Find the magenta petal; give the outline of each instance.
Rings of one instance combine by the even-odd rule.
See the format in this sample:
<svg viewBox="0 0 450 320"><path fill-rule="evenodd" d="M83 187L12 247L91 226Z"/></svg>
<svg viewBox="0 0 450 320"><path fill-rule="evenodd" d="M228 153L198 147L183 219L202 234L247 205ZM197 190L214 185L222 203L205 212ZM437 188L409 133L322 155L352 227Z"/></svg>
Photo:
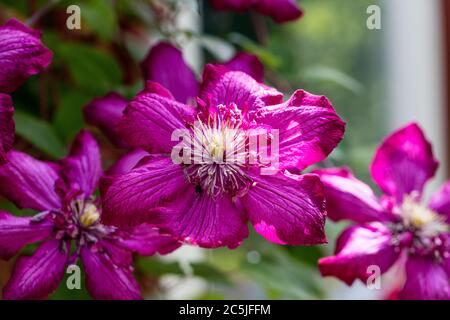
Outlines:
<svg viewBox="0 0 450 320"><path fill-rule="evenodd" d="M186 103L195 98L198 94L199 88L199 84L192 70L184 61L181 51L168 43L162 42L152 48L143 62L141 66L145 79L151 81L159 83L169 90L172 93L176 100L182 103Z"/></svg>
<svg viewBox="0 0 450 320"><path fill-rule="evenodd" d="M333 151L342 139L345 131L345 124L336 113L328 99L323 96L317 96L302 90L298 90L294 94L288 101L282 104L261 109L256 114L256 122L268 125L273 129L278 129L280 142L279 149L280 166L283 168L292 168L303 169L324 159Z"/></svg>
<svg viewBox="0 0 450 320"><path fill-rule="evenodd" d="M42 244L31 257L20 257L17 261L10 279L3 290L3 298L9 300L30 300L46 298L50 294L57 289L64 276L65 268L68 262L69 252L66 248L61 248L61 242L57 240L52 240Z"/></svg>
<svg viewBox="0 0 450 320"><path fill-rule="evenodd" d="M78 190L83 192L86 197L91 196L97 187L100 178L102 174L102 169L101 165L100 152L98 145L93 136L87 131L83 130L78 134L73 143L69 156L65 158L61 161L63 174L72 190Z"/></svg>
<svg viewBox="0 0 450 320"><path fill-rule="evenodd" d="M280 23L296 20L304 14L298 5L297 6L296 0L211 0L212 5L217 9L222 10L231 10L241 12L253 9L261 14L272 17L275 22Z"/></svg>
<svg viewBox="0 0 450 320"><path fill-rule="evenodd" d="M225 66L206 65L203 77L203 84L200 95L202 100L207 102L210 106L215 107L221 105L228 105L235 103L239 109L247 111L261 108L267 105L277 104L282 102L283 95L275 89L266 86L256 81L249 75L240 71L229 71Z"/></svg>
<svg viewBox="0 0 450 320"><path fill-rule="evenodd" d="M282 23L299 19L303 14L303 12L297 4L295 0L260 0L255 3L255 10L260 13L272 17L274 21L278 23Z"/></svg>
<svg viewBox="0 0 450 320"><path fill-rule="evenodd" d="M0 167L0 194L13 202L20 208L27 208L42 211L61 207L60 199L54 189L55 183L59 178L59 173L56 166L49 163L37 160L24 153L12 150L8 154L9 163Z"/></svg>
<svg viewBox="0 0 450 320"><path fill-rule="evenodd" d="M126 99L116 92L111 92L104 96L93 100L84 108L84 116L88 124L98 127L117 147L127 147L126 143L119 137L116 127L120 120L128 102Z"/></svg>
<svg viewBox="0 0 450 320"><path fill-rule="evenodd" d="M401 202L404 195L416 192L420 195L427 180L434 176L438 166L438 162L434 159L431 145L426 139L418 124L412 123L398 130L385 139L381 146L378 149L371 165L371 173L374 180L383 191L384 193L396 197L397 201Z"/></svg>
<svg viewBox="0 0 450 320"><path fill-rule="evenodd" d="M243 52L240 52L232 59L223 65L230 70L235 71L240 71L246 73L252 77L258 82L263 82L264 78L264 67L263 65L257 56Z"/></svg>
<svg viewBox="0 0 450 320"><path fill-rule="evenodd" d="M403 289L399 294L399 299L412 300L450 300L450 285L449 276L441 265L434 260L433 257L426 257L410 256L407 262L406 267L407 280L406 281Z"/></svg>
<svg viewBox="0 0 450 320"><path fill-rule="evenodd" d="M133 275L131 266L126 266L118 265L113 259L114 251L113 247L108 247L108 251L94 251L94 249L83 246L81 250L81 257L84 267L86 276L85 280L87 289L93 298L101 300L140 300L141 298L139 285Z"/></svg>
<svg viewBox="0 0 450 320"><path fill-rule="evenodd" d="M14 141L15 131L15 123L13 119L14 110L12 100L9 95L0 93L0 164L4 164L7 160L6 157L6 153L12 149Z"/></svg>
<svg viewBox="0 0 450 320"><path fill-rule="evenodd" d="M133 169L143 158L149 155L149 153L140 149L136 149L129 152L117 160L116 163L111 166L108 170L107 174L112 175L122 174L127 173Z"/></svg>
<svg viewBox="0 0 450 320"><path fill-rule="evenodd" d="M436 212L446 216L447 222L450 223L450 182L447 182L436 192L433 194L430 200L429 204L429 208Z"/></svg>
<svg viewBox="0 0 450 320"><path fill-rule="evenodd" d="M172 197L175 193L184 188L186 184L183 169L180 165L174 165L169 157L150 157L145 163L126 174L107 177L102 180L103 209L102 218L104 222L115 225L124 226L135 226L144 222L151 222L154 216L153 209Z"/></svg>
<svg viewBox="0 0 450 320"><path fill-rule="evenodd" d="M392 239L392 235L387 227L379 223L362 226L354 226L347 229L342 233L337 242L336 247L336 255L320 259L319 264L320 273L324 276L335 276L350 285L357 279L365 282L372 273L368 268L371 266L379 266L381 273L386 272L395 263L399 256L399 254L391 243Z"/></svg>
<svg viewBox="0 0 450 320"><path fill-rule="evenodd" d="M28 78L43 71L50 63L52 59L52 54L50 50L43 45L40 39L41 33L28 27L15 19L10 19L2 26L0 26L0 92L5 92L9 93L15 90Z"/></svg>
<svg viewBox="0 0 450 320"><path fill-rule="evenodd" d="M142 224L133 228L128 232L122 232L120 238L115 241L117 245L130 251L134 251L144 256L150 256L156 254L156 253L165 254L172 252L180 246L180 242L176 241L171 235L161 233L159 229L149 224Z"/></svg>
<svg viewBox="0 0 450 320"><path fill-rule="evenodd" d="M241 200L256 231L268 240L278 244L301 245L312 245L326 243L326 238L324 229L326 216L323 186L317 175L309 174L298 176L283 174L261 176L254 171L251 176L255 184Z"/></svg>
<svg viewBox="0 0 450 320"><path fill-rule="evenodd" d="M179 194L175 200L168 204L159 212L158 212L161 226L170 233L174 235L181 241L207 248L215 248L225 246L232 248L238 247L242 241L248 236L248 229L246 223L247 218L243 212L237 208L230 197L225 195L215 200L205 193L196 192L195 188L192 184L185 187L184 192Z"/></svg>
<svg viewBox="0 0 450 320"><path fill-rule="evenodd" d="M152 152L162 152L171 153L171 148L179 142L171 141L171 137L175 129L184 129L186 120L191 120L194 113L194 109L188 106L175 101L154 92L159 86L154 83L147 83L147 88L136 96L127 107L121 120L118 127L121 135L129 144L136 148L140 148Z"/></svg>
<svg viewBox="0 0 450 320"><path fill-rule="evenodd" d="M46 239L51 233L53 229L53 223L45 220L41 222L33 222L31 217L17 217L5 212L0 212L0 258L7 260L13 256L23 247L28 244L40 241Z"/></svg>
<svg viewBox="0 0 450 320"><path fill-rule="evenodd" d="M330 218L335 221L344 220L350 220L361 223L376 221L391 221L395 218L384 211L382 206L370 187L363 182L355 178L348 168L337 168L333 169L320 169L313 172L318 174L325 187L325 191L327 206L327 211Z"/></svg>

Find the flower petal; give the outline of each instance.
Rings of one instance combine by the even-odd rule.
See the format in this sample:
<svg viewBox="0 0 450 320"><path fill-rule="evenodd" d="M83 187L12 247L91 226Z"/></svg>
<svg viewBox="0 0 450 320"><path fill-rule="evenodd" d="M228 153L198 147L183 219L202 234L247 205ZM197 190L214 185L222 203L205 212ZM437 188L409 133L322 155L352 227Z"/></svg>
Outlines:
<svg viewBox="0 0 450 320"><path fill-rule="evenodd" d="M140 149L136 149L129 152L117 160L115 164L114 164L109 168L107 173L110 175L114 175L127 173L133 169L142 159L149 155L149 153Z"/></svg>
<svg viewBox="0 0 450 320"><path fill-rule="evenodd" d="M268 125L273 129L279 130L279 159L281 168L296 168L301 170L326 158L336 147L342 139L345 131L345 124L336 113L328 99L323 96L317 96L302 90L297 90L288 101L282 104L268 107L258 110L255 118L258 123Z"/></svg>
<svg viewBox="0 0 450 320"><path fill-rule="evenodd" d="M20 257L17 261L10 279L3 290L3 298L7 300L22 300L43 299L56 290L64 275L65 268L68 262L69 252L67 248L62 248L60 240L52 240L42 244L31 257Z"/></svg>
<svg viewBox="0 0 450 320"><path fill-rule="evenodd" d="M182 103L186 103L194 99L198 94L199 88L199 84L194 73L191 69L185 62L181 51L167 42L161 42L152 48L141 65L145 80L156 82L162 85L172 93L176 100Z"/></svg>
<svg viewBox="0 0 450 320"><path fill-rule="evenodd" d="M151 222L154 217L153 209L172 197L175 193L184 188L186 184L183 169L180 165L174 165L169 157L158 157L156 156L145 159L146 162L126 174L122 175L110 176L102 179L103 211L102 218L105 223L121 226L135 226L145 222Z"/></svg>
<svg viewBox="0 0 450 320"><path fill-rule="evenodd" d="M350 227L343 232L339 238L336 245L336 252L335 256L326 257L319 260L319 268L322 276L335 276L350 285L357 279L366 282L371 273L369 267L376 266L380 268L381 273L385 272L397 261L399 254L391 244L392 236L388 228L378 222L373 224L362 226L356 226Z"/></svg>
<svg viewBox="0 0 450 320"><path fill-rule="evenodd" d="M431 145L426 139L423 132L417 124L413 123L398 130L385 139L381 146L378 149L371 165L371 173L374 180L383 191L383 192L396 198L398 202L402 201L404 195L416 192L420 195L427 180L434 176L438 166L438 162L434 159Z"/></svg>
<svg viewBox="0 0 450 320"><path fill-rule="evenodd" d="M50 50L43 45L40 39L41 33L28 27L15 19L10 19L2 26L0 26L0 92L5 92L9 93L16 90L25 80L31 76L42 72L50 63L52 59L52 54Z"/></svg>
<svg viewBox="0 0 450 320"><path fill-rule="evenodd" d="M234 58L224 64L224 66L230 70L235 71L240 71L246 73L252 77L258 82L263 82L264 78L264 67L262 63L257 56L243 52L238 52Z"/></svg>
<svg viewBox="0 0 450 320"><path fill-rule="evenodd" d="M24 153L12 150L8 154L8 163L0 167L0 194L16 204L20 208L27 208L42 211L51 209L60 208L61 204L60 199L54 189L55 183L59 178L59 173L55 165L37 160Z"/></svg>
<svg viewBox="0 0 450 320"><path fill-rule="evenodd" d="M267 87L263 84L257 82L249 75L240 71L229 71L226 67L218 65L207 65L204 70L203 81L200 97L203 101L207 102L209 106L216 107L220 105L228 106L233 103L237 105L239 109L246 111L253 110L269 105L278 104L282 102L283 95L275 89Z"/></svg>
<svg viewBox="0 0 450 320"><path fill-rule="evenodd" d="M348 219L359 223L363 223L375 221L390 221L395 218L384 211L382 206L370 187L363 182L355 178L349 169L345 168L334 168L330 169L323 169L312 171L318 174L325 187L325 191L327 206L327 211L330 218L335 221L344 220Z"/></svg>
<svg viewBox="0 0 450 320"><path fill-rule="evenodd" d="M128 102L126 99L116 92L111 92L104 96L93 100L84 108L84 116L88 124L98 127L117 147L127 147L127 144L120 138L116 127L120 120Z"/></svg>
<svg viewBox="0 0 450 320"><path fill-rule="evenodd" d="M87 130L82 130L77 136L74 141L69 156L61 161L63 174L67 182L73 190L78 190L83 192L86 197L91 196L97 187L100 178L102 174L102 170L99 147L93 136Z"/></svg>
<svg viewBox="0 0 450 320"><path fill-rule="evenodd" d="M255 3L255 10L261 14L271 16L276 23L282 23L296 20L302 17L303 12L297 4L295 0L260 0Z"/></svg>
<svg viewBox="0 0 450 320"><path fill-rule="evenodd" d="M230 10L242 12L252 9L264 15L272 17L275 22L280 23L296 20L302 16L303 12L294 0L211 0L212 5L217 9L222 10Z"/></svg>
<svg viewBox="0 0 450 320"><path fill-rule="evenodd" d="M441 265L434 260L433 257L428 257L410 256L407 262L406 267L407 280L406 281L403 289L398 295L400 299L411 300L450 300L450 285L449 276Z"/></svg>
<svg viewBox="0 0 450 320"><path fill-rule="evenodd" d="M326 216L323 186L317 175L309 174L298 176L283 174L260 176L257 172L252 172L251 177L254 181L254 185L242 199L243 204L256 231L268 240L278 244L301 245L309 245L326 243L326 238L324 230Z"/></svg>
<svg viewBox="0 0 450 320"><path fill-rule="evenodd" d="M81 258L83 262L86 276L86 285L87 289L93 298L101 300L140 300L141 298L139 285L133 275L131 266L121 266L117 265L106 251L94 251L93 249L83 246L81 250ZM112 250L111 246L108 250Z"/></svg>
<svg viewBox="0 0 450 320"><path fill-rule="evenodd" d="M116 241L116 244L125 249L136 252L144 256L150 256L156 254L156 253L165 254L172 252L180 246L180 242L176 241L172 236L164 233L161 233L159 229L149 224L142 224L133 228L128 232L121 232L119 237Z"/></svg>
<svg viewBox="0 0 450 320"><path fill-rule="evenodd" d="M197 192L193 185L188 185L182 193L170 203L166 204L162 210L158 212L160 224L162 228L175 236L181 241L207 248L215 248L225 246L232 248L238 247L242 241L248 236L248 229L246 223L247 218L244 213L239 210L232 201L231 197L225 195L215 200L205 193L201 192Z"/></svg>
<svg viewBox="0 0 450 320"><path fill-rule="evenodd" d="M446 216L447 222L450 223L450 182L447 182L436 192L433 194L428 205L430 209L445 216Z"/></svg>
<svg viewBox="0 0 450 320"><path fill-rule="evenodd" d="M14 141L15 131L15 123L13 119L14 110L12 100L9 95L0 93L0 164L3 164L7 162L6 155L7 152L12 149Z"/></svg>
<svg viewBox="0 0 450 320"><path fill-rule="evenodd" d="M49 221L35 222L29 217L16 217L6 212L0 212L0 258L7 260L13 256L22 248L26 245L46 239L51 233L53 229L53 224Z"/></svg>
<svg viewBox="0 0 450 320"><path fill-rule="evenodd" d="M171 140L172 133L177 129L185 129L185 121L192 120L194 109L154 92L160 89L160 85L153 83L147 83L146 89L137 95L128 105L118 126L121 136L131 145L136 148L140 148L152 152L163 152L170 153L172 148L177 142Z"/></svg>

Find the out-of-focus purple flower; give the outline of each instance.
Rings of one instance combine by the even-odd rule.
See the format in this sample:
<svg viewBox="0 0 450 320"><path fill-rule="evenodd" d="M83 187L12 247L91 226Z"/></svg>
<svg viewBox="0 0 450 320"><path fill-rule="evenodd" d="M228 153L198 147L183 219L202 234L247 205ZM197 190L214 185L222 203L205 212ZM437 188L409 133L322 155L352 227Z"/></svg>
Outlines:
<svg viewBox="0 0 450 320"><path fill-rule="evenodd" d="M159 83L166 88L175 99L182 103L193 103L195 99L199 94L200 84L191 68L185 63L181 50L166 42L160 42L151 48L147 56L141 64L142 71L145 79L151 81ZM84 112L86 122L99 128L117 147L130 148L130 146L120 138L117 132L117 125L128 102L126 99L117 93L111 92L104 96L95 99L85 107ZM264 77L264 68L262 64L256 56L241 52L229 61L225 62L222 66L229 70L245 72L251 76L257 81L262 82ZM145 152L137 150L133 150L129 155L125 155L111 170L111 174L124 173L123 169L132 169L131 165L136 165L139 161L139 154L143 156Z"/></svg>
<svg viewBox="0 0 450 320"><path fill-rule="evenodd" d="M40 31L34 30L23 24L19 21L15 19L10 19L4 25L0 26L0 92L10 93L18 88L25 80L31 76L39 73L49 66L52 59L52 54L50 50L43 45L40 39L41 35Z"/></svg>
<svg viewBox="0 0 450 320"><path fill-rule="evenodd" d="M23 153L12 150L7 154L9 162L0 167L0 193L21 208L29 208L41 212L33 217L17 217L5 212L0 212L0 259L10 259L26 244L43 241L32 256L18 258L11 277L3 290L3 298L8 299L38 299L45 298L57 288L65 273L65 268L70 264L75 264L80 257L86 274L86 288L95 299L140 299L140 289L132 273L132 253L136 252L143 255L151 255L157 252L167 253L180 246L171 236L160 234L159 230L148 224L142 224L132 228L119 228L102 224L100 201L93 196L102 172L98 145L88 131L82 131L77 137L68 156L56 164L37 160Z"/></svg>
<svg viewBox="0 0 450 320"><path fill-rule="evenodd" d="M6 153L12 148L14 140L15 132L15 124L13 118L14 110L12 100L10 96L6 94L0 93L0 164L4 164L6 161Z"/></svg>
<svg viewBox="0 0 450 320"><path fill-rule="evenodd" d="M117 133L116 127L128 102L126 99L116 92L110 92L104 96L95 99L88 104L84 109L84 118L88 124L98 127L110 140L113 143L118 147L127 147L126 143L121 140Z"/></svg>
<svg viewBox="0 0 450 320"><path fill-rule="evenodd" d="M257 231L270 241L281 244L309 245L327 242L324 233L325 213L322 184L315 174L291 175L284 169L293 168L302 169L325 158L337 145L343 137L345 125L335 112L327 98L298 90L288 101L283 102L281 93L256 81L248 74L238 71L229 71L226 67L209 65L205 69L203 82L196 106L187 105L175 100L168 90L153 82L148 82L146 88L129 103L119 124L119 133L129 145L146 151L148 155L129 173L104 178L101 191L104 196L104 216L106 223L132 225L147 222L154 223L184 242L210 248L224 246L237 247L248 234L247 223L249 219ZM270 131L271 138L279 130L279 165L273 175L265 175L260 172L269 165L263 164L259 154L254 155L257 161L252 164L222 163L216 159L238 149L244 152L252 135L259 130ZM195 155L191 155L192 164L175 163L170 155L180 140L172 138L172 134L181 129L187 130L207 158L205 162L195 163Z"/></svg>
<svg viewBox="0 0 450 320"><path fill-rule="evenodd" d="M240 12L244 12L249 10L253 10L261 14L269 16L276 22L280 23L297 20L303 15L303 12L296 2L296 0L211 0L213 7L220 10L230 10Z"/></svg>
<svg viewBox="0 0 450 320"><path fill-rule="evenodd" d="M329 217L334 220L351 220L358 223L344 231L337 241L335 255L321 259L319 265L322 275L336 277L351 285L355 279L366 281L373 272L372 267L379 267L382 273L388 271L396 262L403 263L401 257L407 257L405 266L406 282L397 297L401 299L450 299L450 184L448 183L432 197L427 207L420 203L423 189L427 181L434 175L438 165L432 154L432 147L417 124L409 124L388 137L378 149L371 166L371 174L374 181L385 194L378 199L369 186L354 177L348 169L325 169L316 171L324 182Z"/></svg>

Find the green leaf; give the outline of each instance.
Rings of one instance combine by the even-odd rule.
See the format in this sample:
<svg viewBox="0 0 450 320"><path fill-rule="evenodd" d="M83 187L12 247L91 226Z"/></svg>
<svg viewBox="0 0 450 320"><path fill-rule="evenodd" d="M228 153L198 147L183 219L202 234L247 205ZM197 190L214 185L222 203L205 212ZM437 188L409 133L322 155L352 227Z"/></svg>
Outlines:
<svg viewBox="0 0 450 320"><path fill-rule="evenodd" d="M66 152L66 148L56 133L54 129L50 124L21 111L16 111L15 115L16 125L16 133L21 136L42 151L55 158L60 158L64 156Z"/></svg>
<svg viewBox="0 0 450 320"><path fill-rule="evenodd" d="M63 91L60 102L53 119L53 125L60 135L64 137L65 141L69 141L82 129L84 125L83 114L82 108L90 101L90 97L80 92L72 90L67 91Z"/></svg>
<svg viewBox="0 0 450 320"><path fill-rule="evenodd" d="M265 246L260 252L261 256L261 260L257 263L244 262L241 269L248 277L252 278L265 288L269 296L273 298L314 299L321 298L323 294L320 288L318 275L316 269L310 267L291 257L282 248Z"/></svg>
<svg viewBox="0 0 450 320"><path fill-rule="evenodd" d="M229 280L227 275L211 265L206 263L196 263L194 264L190 264L193 269L193 275L201 277L211 283L211 282L231 287L233 283Z"/></svg>
<svg viewBox="0 0 450 320"><path fill-rule="evenodd" d="M91 0L83 4L82 9L82 17L86 23L87 26L104 40L111 40L115 36L117 29L117 17L116 13L114 9L114 5L109 1L105 1Z"/></svg>
<svg viewBox="0 0 450 320"><path fill-rule="evenodd" d="M281 63L280 59L266 48L258 44L252 40L241 34L237 33L231 33L229 36L230 41L242 47L246 51L255 55L258 56L262 63L266 66L272 69L276 69L280 67Z"/></svg>
<svg viewBox="0 0 450 320"><path fill-rule="evenodd" d="M167 274L183 275L184 273L180 266L178 262L165 262L153 257L140 257L137 262L137 266L141 271L151 274L149 275L159 276Z"/></svg>
<svg viewBox="0 0 450 320"><path fill-rule="evenodd" d="M104 94L115 89L122 82L122 72L120 67L114 58L107 53L95 48L76 43L62 43L58 49L58 54L67 66L73 79L80 88L87 93L97 96Z"/></svg>
<svg viewBox="0 0 450 320"><path fill-rule="evenodd" d="M303 72L305 79L309 80L318 81L330 81L335 83L351 91L356 94L359 94L364 91L364 86L358 81L349 75L341 71L331 67L321 66L313 66L315 67L310 67L304 70Z"/></svg>

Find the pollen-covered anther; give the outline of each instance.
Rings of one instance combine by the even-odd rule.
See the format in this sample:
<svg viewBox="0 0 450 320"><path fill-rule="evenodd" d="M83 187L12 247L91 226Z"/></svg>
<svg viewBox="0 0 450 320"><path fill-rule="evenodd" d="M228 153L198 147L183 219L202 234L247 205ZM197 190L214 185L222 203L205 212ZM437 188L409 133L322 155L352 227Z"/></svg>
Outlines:
<svg viewBox="0 0 450 320"><path fill-rule="evenodd" d="M401 213L405 227L409 227L414 228L420 235L429 237L438 235L441 233L449 231L449 226L445 222L445 217L436 213L428 208L415 201L412 197L406 196L403 202L401 209Z"/></svg>
<svg viewBox="0 0 450 320"><path fill-rule="evenodd" d="M89 203L85 205L84 210L82 214L79 219L81 224L85 227L89 227L96 223L100 218L100 214L97 208L94 204Z"/></svg>
<svg viewBox="0 0 450 320"><path fill-rule="evenodd" d="M241 126L241 121L242 115L237 112L231 112L229 109L227 114L217 114L211 115L205 120L198 119L193 128L193 164L186 167L187 180L199 186L211 196L216 197L223 193L226 193L232 196L240 195L246 192L252 181L245 173L243 168L246 164L247 156L248 136L246 131ZM223 108L219 107L223 112Z"/></svg>

